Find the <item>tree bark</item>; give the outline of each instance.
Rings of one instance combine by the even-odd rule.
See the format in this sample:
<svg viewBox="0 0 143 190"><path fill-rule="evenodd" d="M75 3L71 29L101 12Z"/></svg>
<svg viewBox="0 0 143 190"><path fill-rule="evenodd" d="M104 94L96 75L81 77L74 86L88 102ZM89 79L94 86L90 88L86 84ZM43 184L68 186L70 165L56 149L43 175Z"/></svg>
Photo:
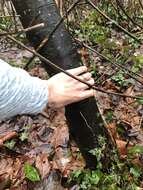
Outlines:
<svg viewBox="0 0 143 190"><path fill-rule="evenodd" d="M101 136L105 138L106 144L106 149L103 160L105 168L108 168L110 163L111 155L113 144L109 134L99 113L98 107L94 98L89 98L85 100L65 107L66 113L65 112L66 118L69 125L69 130L71 135L77 143L84 158L88 167L93 169L96 168L96 157L89 153L89 150L93 149L99 146L98 138ZM56 24L60 21L61 17L57 8L56 4L54 0L12 0L13 3L17 12L20 16L24 29L32 25L44 22L46 24L45 28L38 29L31 31L27 33L27 37L32 45L32 46L36 48L44 38L49 36ZM49 40L47 44L40 50L40 53L56 64L64 69L69 69L77 67L81 65L81 60L73 43L69 33L66 29L63 22ZM50 76L51 76L57 73L52 67L43 63L46 69Z"/></svg>

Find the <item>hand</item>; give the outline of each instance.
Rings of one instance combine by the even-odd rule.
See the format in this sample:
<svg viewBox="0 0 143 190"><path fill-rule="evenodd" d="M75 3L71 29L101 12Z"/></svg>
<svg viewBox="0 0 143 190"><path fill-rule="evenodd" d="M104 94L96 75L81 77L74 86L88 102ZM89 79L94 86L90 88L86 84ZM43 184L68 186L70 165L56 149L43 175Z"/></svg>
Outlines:
<svg viewBox="0 0 143 190"><path fill-rule="evenodd" d="M89 87L85 84L81 83L81 82L74 79L63 73L59 73L52 77L47 81L48 83L48 94L49 92L48 101L48 106L54 108L58 108L63 107L69 104L83 100L94 95L94 93L93 89L89 89ZM82 80L87 82L92 85L94 85L94 81L90 73L87 72L87 68L84 66L82 66L77 68L69 70L68 71L68 72Z"/></svg>

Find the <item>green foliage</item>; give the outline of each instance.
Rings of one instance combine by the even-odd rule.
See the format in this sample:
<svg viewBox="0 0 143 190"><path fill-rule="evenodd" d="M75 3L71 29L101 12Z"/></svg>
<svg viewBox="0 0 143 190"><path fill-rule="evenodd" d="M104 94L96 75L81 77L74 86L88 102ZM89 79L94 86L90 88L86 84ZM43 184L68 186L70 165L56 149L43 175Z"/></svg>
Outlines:
<svg viewBox="0 0 143 190"><path fill-rule="evenodd" d="M13 32L17 30L17 27L18 29L20 25L20 21L16 18L16 23L15 20L13 17L5 16L6 17L1 17L0 20L0 30L2 30L2 32L6 31L10 32L11 31ZM24 33L19 33L16 35L16 39L24 43L27 42L26 34Z"/></svg>
<svg viewBox="0 0 143 190"><path fill-rule="evenodd" d="M141 177L142 173L141 169L136 166L135 166L128 160L127 159L128 165L124 163L119 160L118 155L116 150L113 151L113 157L111 160L111 167L108 172L103 171L103 167L101 161L104 155L105 147L105 141L103 137L99 137L98 141L99 145L99 147L89 151L92 155L96 156L97 162L97 166L96 170L92 170L88 169L74 171L71 175L70 181L71 180L73 180L77 182L79 189L96 190L139 190L139 178ZM133 153L140 152L141 154L142 150L138 147L135 148L131 150L133 151L129 150Z"/></svg>
<svg viewBox="0 0 143 190"><path fill-rule="evenodd" d="M13 24L13 20L12 17L4 17L2 18L1 16L0 21L0 28L7 30L9 27L10 29Z"/></svg>
<svg viewBox="0 0 143 190"><path fill-rule="evenodd" d="M121 71L119 71L111 77L112 81L116 84L121 87L128 87L130 85L134 85L135 83L135 81L131 78L126 78L125 72L120 70Z"/></svg>
<svg viewBox="0 0 143 190"><path fill-rule="evenodd" d="M141 70L143 67L143 55L136 55L138 56L133 56L133 62L134 64L132 68L132 71L137 73L137 72L141 71Z"/></svg>
<svg viewBox="0 0 143 190"><path fill-rule="evenodd" d="M142 105L143 105L143 97L142 99L138 99L137 102Z"/></svg>
<svg viewBox="0 0 143 190"><path fill-rule="evenodd" d="M13 139L11 140L9 140L4 143L4 144L8 149L12 150L14 147L16 143L17 142Z"/></svg>
<svg viewBox="0 0 143 190"><path fill-rule="evenodd" d="M33 182L35 182L40 181L40 177L37 170L35 169L37 168L35 168L28 163L25 163L24 168L25 177L29 180Z"/></svg>
<svg viewBox="0 0 143 190"><path fill-rule="evenodd" d="M139 178L141 176L142 172L140 168L136 166L135 168L135 166L130 168L130 172L135 178Z"/></svg>
<svg viewBox="0 0 143 190"><path fill-rule="evenodd" d="M112 23L110 23L102 16L95 10L92 9L92 11L88 12L84 18L82 19L77 28L74 32L75 34L80 40L90 44L91 45L102 54L112 61L123 65L125 63L131 63L127 67L132 69L133 72L139 72L142 68L142 56L132 56L135 52L136 49L139 48L140 44L136 41L127 35L117 30L119 29L112 27L111 28ZM127 17L120 9L116 8L116 2L114 6L114 2L110 3L109 2L109 1L104 0L106 1L99 1L98 3L98 7L106 14L111 18L120 24L121 26L125 24L124 28L128 30L132 30L135 27L131 21L130 23ZM134 84L134 80L130 78L128 78L126 72L121 70L120 70L112 77L112 81L116 83L116 85L120 86L121 87L127 87L131 84L133 85ZM136 8L133 4L128 7L127 4L123 5L125 9L132 18L133 13L131 8L128 8L133 6L133 10L137 9ZM96 68L95 64L96 64L94 59L91 63L91 68L93 68L93 76L96 77L98 72L98 68ZM137 10L136 15L140 16L142 15L140 9ZM136 16L134 19L138 24L139 22ZM105 59L104 61L101 57L101 65L103 61L104 63L105 65ZM138 2L136 6L139 6ZM109 64L108 60L106 63ZM140 38L141 35L137 37Z"/></svg>
<svg viewBox="0 0 143 190"><path fill-rule="evenodd" d="M106 121L110 123L113 119L113 110L112 112L111 110L107 112L106 115Z"/></svg>
<svg viewBox="0 0 143 190"><path fill-rule="evenodd" d="M23 132L21 132L19 138L22 142L28 139L28 131L31 126L24 126L23 128Z"/></svg>
<svg viewBox="0 0 143 190"><path fill-rule="evenodd" d="M138 153L139 154L143 154L143 147L141 146L135 146L130 148L129 148L128 152L130 155L133 154L131 155L136 154Z"/></svg>
<svg viewBox="0 0 143 190"><path fill-rule="evenodd" d="M102 25L102 20L100 16L94 11L93 11L89 13L88 17L86 17L84 21L80 23L80 25L79 29L75 31L76 35L79 35L77 36L81 38L79 39L84 39L85 41L92 42L94 44L104 44L104 43L109 35L110 29L111 28L108 28ZM107 41L106 44L107 46Z"/></svg>

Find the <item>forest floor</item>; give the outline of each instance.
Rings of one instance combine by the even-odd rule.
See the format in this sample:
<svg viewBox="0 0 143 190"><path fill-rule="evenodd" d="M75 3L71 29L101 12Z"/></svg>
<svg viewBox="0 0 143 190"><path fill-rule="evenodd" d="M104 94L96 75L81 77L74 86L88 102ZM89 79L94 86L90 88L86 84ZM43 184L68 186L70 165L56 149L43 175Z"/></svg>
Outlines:
<svg viewBox="0 0 143 190"><path fill-rule="evenodd" d="M17 190L27 190L30 188L40 189L40 183L35 181L41 180L49 176L54 172L58 174L57 182L53 185L49 180L49 190L60 189L66 189L61 186L59 182L62 179L66 179L72 171L84 168L85 164L83 159L76 145L69 137L68 128L64 114L64 108L57 110L49 109L47 113L40 114L35 116L17 116L5 122L0 123L0 167L0 190L4 189ZM122 159L126 159L127 155L127 142L129 146L138 145L143 146L143 105L130 98L123 98L113 95L112 96L97 92L96 96L101 113L107 122L106 124L116 142L117 142L119 152ZM30 58L31 54L24 50L18 48L13 46L5 49L1 48L0 53L0 58L15 66L22 67L25 62ZM130 85L123 93L127 95L143 95L143 87L138 82L134 85ZM44 79L48 77L44 69L38 65L34 66L28 70L30 74ZM120 91L119 87L114 84L111 80L107 80L104 85L104 89L116 92ZM27 167L31 165L35 167L26 170L26 163ZM143 160L141 160L136 163L142 166ZM35 61L39 63L39 60ZM33 180L34 182L29 182ZM141 47L140 51L142 51Z"/></svg>
<svg viewBox="0 0 143 190"><path fill-rule="evenodd" d="M69 187L67 186L67 179L71 173L85 168L85 163L79 150L69 134L64 113L64 108L57 110L49 109L47 112L34 116L25 115L12 118L4 122L0 122L0 190L54 190L78 190L78 186L74 183ZM99 108L101 114L109 131L117 145L120 159L125 163L128 168L127 181L132 181L133 177L137 180L137 184L143 189L143 105L143 99L137 101L131 98L126 98L96 91L95 95ZM79 19L73 22L71 17L70 29L73 36L88 44L94 49L101 53L111 60L119 63L129 69L143 76L143 45L139 45L132 39L116 28L112 27L112 23L100 17L98 13L94 11L87 12L85 8L84 16L80 15ZM106 91L110 91L130 96L139 96L143 97L143 78L140 76L141 84L126 74L127 72L117 67L102 57L85 48L78 46L83 62L89 69L95 78L96 85ZM23 68L32 55L25 50L8 41L6 37L0 39L0 58L12 65L18 67ZM125 28L130 29L130 31L142 39L142 32L131 22L127 22L127 18L119 18L124 15L115 16L116 11L107 7L110 16L114 18ZM31 75L39 77L43 79L48 79L48 75L40 65L40 60L36 58L30 65L28 71ZM140 169L140 171L134 167L130 168L128 160L128 151L130 147L136 147L131 151L135 153L135 157L131 162ZM120 178L119 183L115 184L119 187L123 182L119 175L114 175L110 183L118 181L118 177ZM23 41L27 45L27 41L18 34L17 38ZM125 188L120 190L140 190L137 188ZM99 190L106 190L106 185L102 188L96 188ZM108 188L108 190L118 190L115 185L115 188ZM103 6L103 1L101 1L101 7L105 9ZM91 178L88 183L95 180ZM7 25L10 21L3 23ZM77 177L81 174L77 172ZM139 22L142 19L141 14ZM83 189L90 190L85 187ZM102 181L103 176L100 176Z"/></svg>

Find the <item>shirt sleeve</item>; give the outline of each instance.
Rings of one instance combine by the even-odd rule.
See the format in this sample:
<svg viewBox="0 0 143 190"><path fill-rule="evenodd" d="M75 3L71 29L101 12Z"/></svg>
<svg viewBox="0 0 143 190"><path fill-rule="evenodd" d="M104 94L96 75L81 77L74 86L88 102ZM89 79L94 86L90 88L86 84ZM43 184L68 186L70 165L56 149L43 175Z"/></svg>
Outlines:
<svg viewBox="0 0 143 190"><path fill-rule="evenodd" d="M30 76L25 70L18 68L13 67L8 64L0 59L0 120L3 120L11 117L16 115L27 114L36 114L42 112L48 102L48 91L47 82L48 81L39 79L40 78Z"/></svg>

